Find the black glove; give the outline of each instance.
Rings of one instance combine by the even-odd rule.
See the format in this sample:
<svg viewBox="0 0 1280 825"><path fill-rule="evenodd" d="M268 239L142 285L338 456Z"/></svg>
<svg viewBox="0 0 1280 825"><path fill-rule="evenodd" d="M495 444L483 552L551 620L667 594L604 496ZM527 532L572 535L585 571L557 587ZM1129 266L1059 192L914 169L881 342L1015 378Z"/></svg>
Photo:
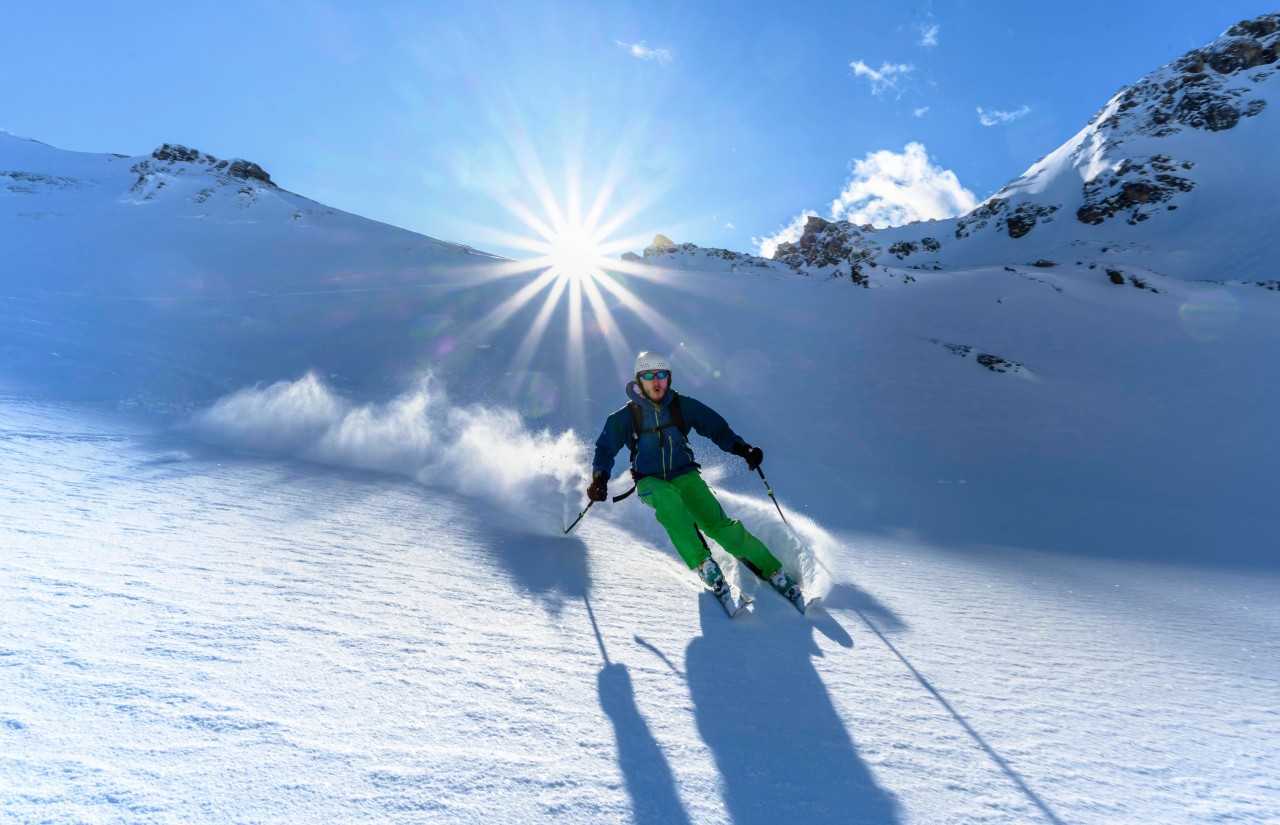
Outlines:
<svg viewBox="0 0 1280 825"><path fill-rule="evenodd" d="M763 451L758 447L753 446L744 441L739 441L734 446L732 451L734 455L740 456L746 460L749 470L754 471L758 469L763 460Z"/></svg>
<svg viewBox="0 0 1280 825"><path fill-rule="evenodd" d="M608 498L607 489L609 478L608 474L599 471L595 476L587 491L587 495L590 500L594 502L603 502Z"/></svg>

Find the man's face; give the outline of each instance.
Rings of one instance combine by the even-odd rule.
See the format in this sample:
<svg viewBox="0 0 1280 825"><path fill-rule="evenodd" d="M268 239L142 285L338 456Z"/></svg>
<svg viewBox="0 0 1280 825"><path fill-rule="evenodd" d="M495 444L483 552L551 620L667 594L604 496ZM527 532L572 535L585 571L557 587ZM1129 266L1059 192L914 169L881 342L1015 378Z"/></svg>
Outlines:
<svg viewBox="0 0 1280 825"><path fill-rule="evenodd" d="M670 371L658 371L641 373L637 376L644 394L648 398L656 402L664 398L670 384Z"/></svg>

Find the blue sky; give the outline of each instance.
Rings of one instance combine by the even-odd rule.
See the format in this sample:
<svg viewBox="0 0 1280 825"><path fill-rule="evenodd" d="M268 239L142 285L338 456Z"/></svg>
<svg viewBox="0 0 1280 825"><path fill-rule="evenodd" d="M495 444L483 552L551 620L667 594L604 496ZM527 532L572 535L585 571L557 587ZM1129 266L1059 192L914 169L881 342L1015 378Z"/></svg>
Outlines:
<svg viewBox="0 0 1280 825"><path fill-rule="evenodd" d="M532 257L516 239L538 236L553 199L566 216L602 204L596 226L636 252L658 231L676 240L751 252L806 212L884 223L957 212L986 197L1079 130L1116 90L1244 19L1275 10L1263 2L1024 2L826 3L678 2L283 2L265 4L228 2L217 7L137 2L12 4L6 11L7 43L0 55L0 128L70 150L145 154L164 142L182 143L221 157L243 157L261 164L279 185L333 206L422 233L515 257ZM915 181L914 189L869 198L894 174Z"/></svg>

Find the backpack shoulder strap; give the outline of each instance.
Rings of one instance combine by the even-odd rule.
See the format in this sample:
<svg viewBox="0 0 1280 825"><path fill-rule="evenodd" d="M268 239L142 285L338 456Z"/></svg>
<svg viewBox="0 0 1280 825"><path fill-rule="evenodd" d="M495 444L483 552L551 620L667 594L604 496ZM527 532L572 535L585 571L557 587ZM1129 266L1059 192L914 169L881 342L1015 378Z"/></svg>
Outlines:
<svg viewBox="0 0 1280 825"><path fill-rule="evenodd" d="M635 463L638 450L639 436L643 429L642 411L639 405L633 401L628 401L627 407L629 414L632 431L631 436L628 440L630 452L631 473L634 480L636 478ZM615 503L625 499L635 492L637 486L634 484L629 490L612 498Z"/></svg>
<svg viewBox="0 0 1280 825"><path fill-rule="evenodd" d="M678 393L673 392L671 401L669 405L669 411L673 421L680 432L686 440L690 429L684 418L681 406L680 397Z"/></svg>
<svg viewBox="0 0 1280 825"><path fill-rule="evenodd" d="M641 407L635 401L628 401L627 406L629 411L633 434L637 436L643 431L642 412Z"/></svg>
<svg viewBox="0 0 1280 825"><path fill-rule="evenodd" d="M633 467L635 462L638 446L639 436L643 429L642 416L642 411L639 405L633 401L628 401L627 407L629 411L632 431L632 438L628 440L630 448L630 461Z"/></svg>

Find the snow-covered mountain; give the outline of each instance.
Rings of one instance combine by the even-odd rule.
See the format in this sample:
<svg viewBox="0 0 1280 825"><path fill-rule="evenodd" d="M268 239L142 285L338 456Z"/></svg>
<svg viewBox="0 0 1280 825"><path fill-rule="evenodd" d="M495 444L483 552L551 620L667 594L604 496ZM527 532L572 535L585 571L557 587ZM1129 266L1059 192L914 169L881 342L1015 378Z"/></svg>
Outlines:
<svg viewBox="0 0 1280 825"><path fill-rule="evenodd" d="M492 267L496 257L336 210L279 188L259 165L243 160L222 160L193 149L165 144L146 157L70 152L0 131L0 281L11 291L1 308L5 322L0 345L29 356L11 363L11 369L90 397L116 397L127 391L176 396L180 404L218 394L256 380L315 369L361 385L394 383L408 366L404 361L370 364L355 346L331 346L327 355L298 351L294 325L269 317L275 301L304 295L316 326L367 342L367 349L390 349L414 335L424 317L403 312L375 319L352 308L363 298L373 301L393 289L430 290L473 281L476 269ZM261 370L252 354L273 353L280 369Z"/></svg>
<svg viewBox="0 0 1280 825"><path fill-rule="evenodd" d="M1206 46L1191 51L1118 92L1079 133L962 217L881 229L811 217L799 242L781 244L773 258L794 271L851 278L869 286L898 268L950 270L985 265L1047 263L1089 265L1100 273L1129 266L1179 278L1207 281L1257 281L1276 289L1280 239L1271 229L1280 206L1280 166L1275 161L1275 148L1280 142L1280 13L1239 23ZM663 252L653 247L645 253L654 261Z"/></svg>
<svg viewBox="0 0 1280 825"><path fill-rule="evenodd" d="M429 238L335 210L279 188L259 165L245 160L222 160L194 149L165 143L147 157L65 151L0 131L0 191L8 207L1 212L6 232L3 264L8 272L22 272L30 283L119 291L152 285L153 276L168 274L174 290L218 295L218 289L260 285L297 260L327 260L329 270L356 269L367 272L370 254L387 263L413 255L414 264L423 262L422 253L479 254L471 248ZM202 256L190 264L217 276L191 283L190 271L149 262L144 258L192 258L194 248ZM81 263L88 254L99 264L88 283Z"/></svg>

